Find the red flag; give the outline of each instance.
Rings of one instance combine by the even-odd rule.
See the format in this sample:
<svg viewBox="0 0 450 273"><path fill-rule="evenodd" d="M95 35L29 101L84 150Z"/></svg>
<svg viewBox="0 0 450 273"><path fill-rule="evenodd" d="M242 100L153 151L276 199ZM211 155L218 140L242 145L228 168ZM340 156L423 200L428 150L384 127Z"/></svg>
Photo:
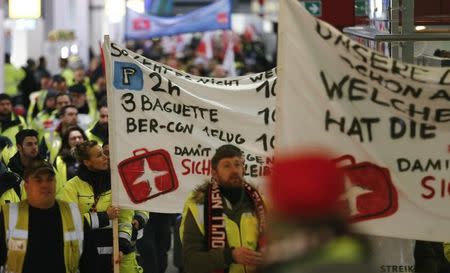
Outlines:
<svg viewBox="0 0 450 273"><path fill-rule="evenodd" d="M209 60L213 58L213 50L212 41L211 32L205 32L196 50L196 51L199 56L203 56L205 58Z"/></svg>
<svg viewBox="0 0 450 273"><path fill-rule="evenodd" d="M103 76L105 77L105 70L106 72L105 65L105 61L103 48L101 42L99 42L100 51L101 55L102 71Z"/></svg>

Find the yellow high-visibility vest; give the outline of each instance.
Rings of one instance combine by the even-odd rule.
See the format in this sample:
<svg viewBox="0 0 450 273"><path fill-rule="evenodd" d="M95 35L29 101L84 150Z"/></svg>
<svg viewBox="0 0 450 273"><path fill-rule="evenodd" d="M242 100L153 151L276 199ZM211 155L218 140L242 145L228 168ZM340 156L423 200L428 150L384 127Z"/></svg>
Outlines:
<svg viewBox="0 0 450 273"><path fill-rule="evenodd" d="M3 205L2 209L4 217L6 238L8 247L7 258L5 268L5 272L17 273L21 273L26 255L29 229L28 231L29 207L27 200L19 203L12 203ZM64 261L67 273L76 273L78 270L79 259L82 252L83 240L84 236L82 219L80 213L76 204L58 201L61 216L64 235Z"/></svg>
<svg viewBox="0 0 450 273"><path fill-rule="evenodd" d="M227 242L229 247L245 247L254 250L257 248L259 235L258 228L258 220L255 214L248 212L244 212L241 216L239 225L230 219L225 214L225 226ZM204 205L197 203L191 198L189 198L186 203L183 211L182 220L180 227L180 234L181 240L183 240L184 222L189 211L191 212L199 229L203 235L205 235L204 220ZM256 268L237 264L231 264L228 272L233 273L243 273L254 272Z"/></svg>

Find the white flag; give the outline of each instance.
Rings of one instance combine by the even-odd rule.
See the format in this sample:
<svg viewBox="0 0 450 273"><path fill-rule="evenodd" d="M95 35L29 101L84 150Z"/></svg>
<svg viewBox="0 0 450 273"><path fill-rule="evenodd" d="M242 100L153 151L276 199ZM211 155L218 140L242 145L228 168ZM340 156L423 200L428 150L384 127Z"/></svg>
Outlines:
<svg viewBox="0 0 450 273"><path fill-rule="evenodd" d="M223 63L223 68L228 72L228 76L233 77L237 76L236 68L235 65L235 61L234 46L233 37L230 37L228 43L226 51L224 56Z"/></svg>
<svg viewBox="0 0 450 273"><path fill-rule="evenodd" d="M335 155L346 175L345 185L346 192L341 201L350 214L350 220L363 232L374 235L433 241L450 241L450 211L448 207L450 196L450 69L426 67L407 64L386 57L354 41L328 24L311 16L296 0L281 1L278 43L278 62L276 155L315 148L326 149Z"/></svg>

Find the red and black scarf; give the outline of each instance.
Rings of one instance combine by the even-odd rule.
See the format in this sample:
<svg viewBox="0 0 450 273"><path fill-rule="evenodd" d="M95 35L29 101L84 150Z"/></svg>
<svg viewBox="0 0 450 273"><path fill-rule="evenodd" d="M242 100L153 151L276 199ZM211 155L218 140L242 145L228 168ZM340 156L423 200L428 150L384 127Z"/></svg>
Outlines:
<svg viewBox="0 0 450 273"><path fill-rule="evenodd" d="M217 183L212 182L208 187L205 197L204 216L205 230L207 249L225 248L227 244L225 221L225 217L223 211L224 206L221 192ZM260 249L264 244L263 238L266 221L266 209L263 201L258 191L249 184L244 181L244 190L248 197L252 200L258 220L258 225L259 237L257 249ZM213 272L221 272L221 270Z"/></svg>

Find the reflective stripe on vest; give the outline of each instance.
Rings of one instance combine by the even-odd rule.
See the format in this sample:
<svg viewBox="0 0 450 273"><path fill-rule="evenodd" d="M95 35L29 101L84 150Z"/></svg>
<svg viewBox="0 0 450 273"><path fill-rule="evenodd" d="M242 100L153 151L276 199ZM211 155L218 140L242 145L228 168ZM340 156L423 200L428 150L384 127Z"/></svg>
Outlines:
<svg viewBox="0 0 450 273"><path fill-rule="evenodd" d="M144 234L144 228L138 230L136 240L138 240L142 238Z"/></svg>
<svg viewBox="0 0 450 273"><path fill-rule="evenodd" d="M199 205L201 204L197 205L197 216L196 221L198 221L198 224L204 227L204 206L203 204ZM202 232L204 235L204 228L203 228L202 227Z"/></svg>
<svg viewBox="0 0 450 273"><path fill-rule="evenodd" d="M91 223L91 228L94 229L98 229L100 224L99 221L98 214L95 212L90 212L89 215L90 215Z"/></svg>
<svg viewBox="0 0 450 273"><path fill-rule="evenodd" d="M9 216L8 231L6 234L6 241L10 241L9 240L11 237L11 233L15 228L17 222L18 216L18 212L17 203L10 203L9 206Z"/></svg>
<svg viewBox="0 0 450 273"><path fill-rule="evenodd" d="M113 253L113 247L97 247L97 251L99 255L109 255Z"/></svg>
<svg viewBox="0 0 450 273"><path fill-rule="evenodd" d="M67 181L67 166L65 162L63 160L61 156L57 156L56 161L57 179L57 183L60 183L58 192L58 188L57 190L57 194L61 190L64 185Z"/></svg>
<svg viewBox="0 0 450 273"><path fill-rule="evenodd" d="M5 224L8 228L6 235L8 250L5 272L20 272L22 271L27 249L28 237L28 228L29 206L25 201L8 204L8 213L5 218ZM84 235L81 217L80 213L76 204L58 201L62 223L64 240L64 261L67 272L77 272L79 258L82 252L82 243ZM75 245L78 249L74 249Z"/></svg>
<svg viewBox="0 0 450 273"><path fill-rule="evenodd" d="M131 223L119 223L118 228L119 226L119 238L121 238L125 239L129 242L131 242L131 235L133 231L133 228ZM134 212L131 213L134 214Z"/></svg>
<svg viewBox="0 0 450 273"><path fill-rule="evenodd" d="M257 246L258 236L258 230L257 225L258 221L255 215L250 212L243 212L240 218L240 222L236 223L230 219L225 215L226 234L229 247L238 247L243 246L254 250ZM204 226L204 205L196 203L192 200L189 200L183 212L183 216L184 220L189 210L192 214L197 225L202 234L205 235ZM254 272L254 268L237 264L231 264L228 271L230 273L235 273ZM180 235L183 236L184 229L183 222L180 228Z"/></svg>
<svg viewBox="0 0 450 273"><path fill-rule="evenodd" d="M9 216L8 231L6 235L6 240L9 241L10 239L16 237L14 238L27 239L28 237L28 231L26 230L16 229L16 227L18 220L18 203L13 203L9 204Z"/></svg>
<svg viewBox="0 0 450 273"><path fill-rule="evenodd" d="M49 159L48 161L53 164L56 159L57 156L62 144L61 139L57 131L49 131L44 134L45 144L46 144L49 155Z"/></svg>
<svg viewBox="0 0 450 273"><path fill-rule="evenodd" d="M79 247L79 252L80 256L81 256L83 248L82 242L84 238L84 234L83 227L82 219L78 206L74 203L69 203L69 205L75 229L75 231L71 232L66 232L64 233L65 241L72 241L77 240L80 242Z"/></svg>
<svg viewBox="0 0 450 273"><path fill-rule="evenodd" d="M121 238L125 239L129 242L131 242L131 235L125 232L119 232L119 238Z"/></svg>

